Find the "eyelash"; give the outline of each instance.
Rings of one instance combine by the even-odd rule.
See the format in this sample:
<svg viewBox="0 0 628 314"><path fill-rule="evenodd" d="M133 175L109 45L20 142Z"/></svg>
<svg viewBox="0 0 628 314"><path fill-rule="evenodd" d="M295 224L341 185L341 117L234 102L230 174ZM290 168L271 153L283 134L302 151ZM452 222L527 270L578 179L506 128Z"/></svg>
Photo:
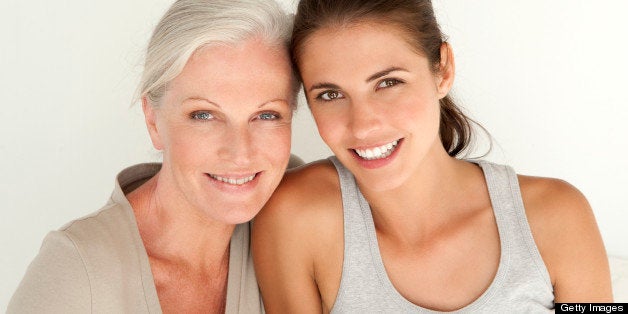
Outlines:
<svg viewBox="0 0 628 314"><path fill-rule="evenodd" d="M340 98L344 98L344 96L338 91L333 90L329 90L327 91L321 92L316 98L317 100L326 101L332 101ZM335 94L337 96L331 97L330 97L331 94Z"/></svg>
<svg viewBox="0 0 628 314"><path fill-rule="evenodd" d="M377 84L376 89L387 88L395 86L401 83L404 83L401 80L393 78L388 78L381 81ZM380 86L383 84L384 84L384 86Z"/></svg>
<svg viewBox="0 0 628 314"><path fill-rule="evenodd" d="M190 118L194 120L205 121L213 120L215 118L213 114L207 111L195 111L190 114ZM263 112L257 115L257 119L265 121L269 121L278 120L281 118L281 114L274 112Z"/></svg>
<svg viewBox="0 0 628 314"><path fill-rule="evenodd" d="M316 99L322 101L327 102L335 100L344 98L344 95L340 92L336 90L330 90L319 93L316 97ZM376 90L393 87L399 84L404 83L403 81L395 78L388 78L379 82L376 87ZM330 95L336 95L332 97Z"/></svg>
<svg viewBox="0 0 628 314"><path fill-rule="evenodd" d="M211 113L207 111L195 111L190 114L190 118L194 120L204 121L211 120L214 118L214 115Z"/></svg>
<svg viewBox="0 0 628 314"><path fill-rule="evenodd" d="M264 112L262 113L261 113L257 116L259 120L277 120L281 118L281 116L279 113L273 112ZM266 118L263 117L265 116ZM269 116L271 117L268 117Z"/></svg>

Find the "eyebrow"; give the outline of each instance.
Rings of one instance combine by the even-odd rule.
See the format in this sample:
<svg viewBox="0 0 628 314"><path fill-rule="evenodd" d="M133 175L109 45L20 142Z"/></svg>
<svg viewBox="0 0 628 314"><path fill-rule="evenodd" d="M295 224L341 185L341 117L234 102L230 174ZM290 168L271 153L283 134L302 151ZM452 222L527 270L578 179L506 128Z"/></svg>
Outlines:
<svg viewBox="0 0 628 314"><path fill-rule="evenodd" d="M279 102L283 102L290 103L287 100L279 98L275 98L277 99L272 99L263 103L258 106L258 108L262 108L267 105L272 103Z"/></svg>
<svg viewBox="0 0 628 314"><path fill-rule="evenodd" d="M220 109L221 109L220 105L219 105L216 103L205 98L196 96L192 96L194 97L189 97L182 101L181 103L184 103L188 101L201 101L206 102L215 106Z"/></svg>
<svg viewBox="0 0 628 314"><path fill-rule="evenodd" d="M366 79L366 81L367 83L379 78L387 75L392 72L397 71L402 71L409 72L406 69L398 67L391 67L384 70L378 72L372 75Z"/></svg>
<svg viewBox="0 0 628 314"><path fill-rule="evenodd" d="M409 72L408 70L400 67L391 67L373 74L366 79L365 82L370 82L379 78L387 75L395 71L402 71ZM308 91L310 92L317 89L339 89L341 88L337 85L332 83L323 82L323 83L316 84L311 87Z"/></svg>
<svg viewBox="0 0 628 314"><path fill-rule="evenodd" d="M339 89L341 88L337 85L332 83L320 83L315 85L314 84L311 88L310 86L309 92L310 92L316 89Z"/></svg>
<svg viewBox="0 0 628 314"><path fill-rule="evenodd" d="M196 97L189 97L185 99L182 103L184 103L188 101L199 101L206 102L217 107L218 109L222 109L220 105L214 102L202 97L198 97L194 96ZM263 103L261 103L257 108L261 108L271 103L278 102L282 101L287 102L286 100L278 98L274 99L272 99Z"/></svg>

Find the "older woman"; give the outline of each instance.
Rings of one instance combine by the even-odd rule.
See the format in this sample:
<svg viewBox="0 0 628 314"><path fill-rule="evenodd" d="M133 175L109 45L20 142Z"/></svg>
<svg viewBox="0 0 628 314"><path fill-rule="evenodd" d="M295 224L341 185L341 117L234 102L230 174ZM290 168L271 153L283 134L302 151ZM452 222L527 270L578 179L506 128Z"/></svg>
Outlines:
<svg viewBox="0 0 628 314"><path fill-rule="evenodd" d="M291 122L297 86L289 60L287 46L291 28L290 20L273 0L181 0L174 3L157 26L148 47L144 73L140 88L146 124L154 147L163 152L163 163L137 165L120 172L110 200L102 209L50 233L44 241L39 254L32 263L9 305L8 313L40 312L53 313L97 312L156 313L163 312L261 312L261 303L249 253L249 221L256 215L278 184L289 161Z"/></svg>

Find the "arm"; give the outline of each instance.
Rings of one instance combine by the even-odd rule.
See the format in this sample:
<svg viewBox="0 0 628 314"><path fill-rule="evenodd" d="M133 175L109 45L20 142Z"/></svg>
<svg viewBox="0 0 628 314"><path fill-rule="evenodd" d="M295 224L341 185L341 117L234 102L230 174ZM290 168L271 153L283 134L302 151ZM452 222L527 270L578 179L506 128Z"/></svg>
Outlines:
<svg viewBox="0 0 628 314"><path fill-rule="evenodd" d="M56 231L49 233L44 240L39 253L29 266L25 275L9 303L6 313L87 313L91 311L91 300L89 280L81 258L73 242L62 232Z"/></svg>
<svg viewBox="0 0 628 314"><path fill-rule="evenodd" d="M532 233L548 270L554 288L555 302L612 302L612 293L608 261L602 239L591 208L585 197L576 188L561 180L527 177L521 176L520 180L524 202Z"/></svg>
<svg viewBox="0 0 628 314"><path fill-rule="evenodd" d="M323 162L288 173L271 199L253 223L252 250L258 282L260 286L266 311L270 313L314 313L329 312L333 304L338 289L342 263L343 246L342 235L342 204L336 172L332 165Z"/></svg>
<svg viewBox="0 0 628 314"><path fill-rule="evenodd" d="M296 208L291 209L289 203L284 201L289 195L287 188L277 192L262 211L255 219L253 224L252 243L252 250L257 278L262 294L265 308L267 313L322 313L321 300L315 280L313 269L313 260L307 230L309 225L295 213Z"/></svg>

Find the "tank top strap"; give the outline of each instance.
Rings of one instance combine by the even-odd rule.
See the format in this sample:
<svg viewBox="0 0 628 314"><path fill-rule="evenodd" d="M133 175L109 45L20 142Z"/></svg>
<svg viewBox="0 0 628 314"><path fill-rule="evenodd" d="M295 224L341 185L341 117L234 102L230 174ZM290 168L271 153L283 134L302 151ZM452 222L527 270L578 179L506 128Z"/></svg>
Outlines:
<svg viewBox="0 0 628 314"><path fill-rule="evenodd" d="M360 304L367 305L373 294L378 294L382 284L380 270L373 261L380 258L374 231L372 218L370 214L370 207L359 189L353 175L334 155L329 158L336 168L340 182L343 207L344 249L341 279L338 292L331 313L342 313L347 312L346 308L352 308L352 303L357 299L361 299Z"/></svg>
<svg viewBox="0 0 628 314"><path fill-rule="evenodd" d="M335 166L339 176L343 206L344 230L344 239L346 248L354 248L357 250L349 250L349 252L369 252L369 246L368 225L373 222L364 218L363 207L369 208L367 203L359 189L353 175L335 156L328 157Z"/></svg>
<svg viewBox="0 0 628 314"><path fill-rule="evenodd" d="M344 201L344 196L349 195L358 194L359 192L355 183L355 180L351 172L343 166L336 156L332 156L327 158L332 162L336 169L339 177L342 195L343 195L343 205L347 205Z"/></svg>
<svg viewBox="0 0 628 314"><path fill-rule="evenodd" d="M509 254L507 264L521 265L521 261L531 262L532 266L551 290L551 283L549 274L532 236L532 233L527 218L521 194L518 178L514 170L509 166L496 164L486 161L478 161L477 163L483 170L500 236L500 242L502 246L502 253L506 250ZM518 275L516 271L512 275Z"/></svg>

